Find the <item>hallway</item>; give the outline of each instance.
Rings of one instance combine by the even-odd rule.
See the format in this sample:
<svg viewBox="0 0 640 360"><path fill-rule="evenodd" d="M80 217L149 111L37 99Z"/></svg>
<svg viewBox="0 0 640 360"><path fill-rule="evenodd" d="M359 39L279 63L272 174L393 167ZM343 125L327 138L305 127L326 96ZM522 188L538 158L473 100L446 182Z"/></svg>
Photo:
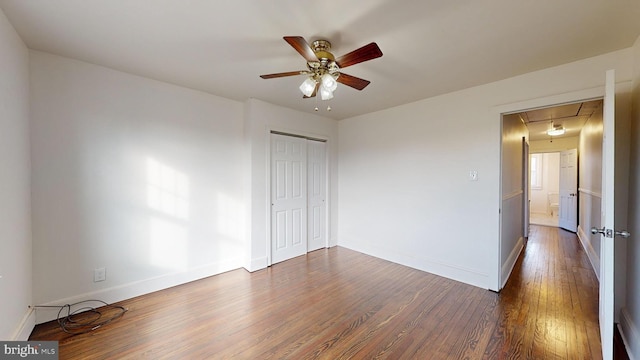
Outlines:
<svg viewBox="0 0 640 360"><path fill-rule="evenodd" d="M559 227L559 219L557 215L542 214L536 213L531 213L530 215L530 219L529 221L531 225L538 225L554 227Z"/></svg>
<svg viewBox="0 0 640 360"><path fill-rule="evenodd" d="M493 336L502 337L499 350L494 352L510 358L514 355L507 355L522 348L522 358L600 359L601 355L598 315L598 281L589 261L575 234L558 228L552 227L531 225L529 239L524 251L517 262L512 275L507 284L500 294L500 304L504 307L500 314L499 326ZM504 330L505 334L500 334L500 327Z"/></svg>

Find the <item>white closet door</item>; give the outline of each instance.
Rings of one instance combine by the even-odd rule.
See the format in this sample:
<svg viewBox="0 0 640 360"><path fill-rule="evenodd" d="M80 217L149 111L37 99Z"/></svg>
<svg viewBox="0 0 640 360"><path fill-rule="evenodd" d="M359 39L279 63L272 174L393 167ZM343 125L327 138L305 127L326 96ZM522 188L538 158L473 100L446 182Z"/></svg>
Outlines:
<svg viewBox="0 0 640 360"><path fill-rule="evenodd" d="M311 251L326 247L326 154L326 142L309 140L307 143L308 157L308 251Z"/></svg>
<svg viewBox="0 0 640 360"><path fill-rule="evenodd" d="M275 134L271 134L271 228L272 264L302 255L307 253L307 159L306 139Z"/></svg>

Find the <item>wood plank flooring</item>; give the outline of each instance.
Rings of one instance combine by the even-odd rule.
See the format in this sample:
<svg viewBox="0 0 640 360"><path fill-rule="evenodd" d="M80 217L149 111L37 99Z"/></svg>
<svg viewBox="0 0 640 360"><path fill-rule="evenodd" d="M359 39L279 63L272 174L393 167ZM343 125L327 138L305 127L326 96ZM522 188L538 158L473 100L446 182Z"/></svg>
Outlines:
<svg viewBox="0 0 640 360"><path fill-rule="evenodd" d="M71 336L61 331L55 322L37 325L30 340L59 340L61 359L349 359L601 359L598 320L598 283L590 264L575 235L555 228L532 226L532 233L507 285L499 294L392 263L339 247L319 250L254 273L237 270L121 302L129 311L121 318L91 333Z"/></svg>

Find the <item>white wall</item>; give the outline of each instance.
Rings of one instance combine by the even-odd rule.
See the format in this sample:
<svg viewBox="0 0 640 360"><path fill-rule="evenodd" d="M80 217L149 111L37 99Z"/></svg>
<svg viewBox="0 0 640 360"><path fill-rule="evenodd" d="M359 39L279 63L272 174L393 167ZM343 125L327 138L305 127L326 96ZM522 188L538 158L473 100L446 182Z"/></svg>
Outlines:
<svg viewBox="0 0 640 360"><path fill-rule="evenodd" d="M603 112L602 105L584 125L580 133L579 150L579 203L578 236L593 266L596 276L600 275L600 235L594 235L589 231L593 227L600 227L601 219L602 185L602 162Z"/></svg>
<svg viewBox="0 0 640 360"><path fill-rule="evenodd" d="M338 128L337 121L319 116L301 112L285 108L254 99L249 99L245 104L245 160L249 173L244 184L248 195L247 210L249 248L249 257L244 266L251 272L268 266L270 231L270 204L269 200L270 172L270 132L275 131L327 140L328 156L328 218L328 238L329 246L337 245L338 201L338 151L337 134Z"/></svg>
<svg viewBox="0 0 640 360"><path fill-rule="evenodd" d="M631 136L630 142L631 146L629 190L628 198L629 202L628 229L632 235L627 242L626 303L621 312L620 319L623 334L629 345L629 351L634 359L640 359L640 240L640 120L640 36L633 47L633 57L634 71L633 76Z"/></svg>
<svg viewBox="0 0 640 360"><path fill-rule="evenodd" d="M499 231L498 210L500 206L500 112L511 111L552 104L545 101L562 101L570 93L602 88L606 69L616 68L618 80L630 80L632 75L631 50L627 49L600 56L496 82L341 121L339 125L339 170L340 204L339 244L350 248L485 288L498 288ZM479 181L469 181L469 170L478 170Z"/></svg>
<svg viewBox="0 0 640 360"><path fill-rule="evenodd" d="M518 115L505 115L502 120L501 169L501 184L500 251L501 272L500 277L500 289L504 286L524 245L524 189L524 160L523 137L527 142L529 133L525 125Z"/></svg>
<svg viewBox="0 0 640 360"><path fill-rule="evenodd" d="M243 109L241 103L70 59L31 50L31 124L33 188L34 302L38 304L62 304L91 297L112 302L236 268L242 267L245 254L243 226L245 199L241 180L245 174L243 167ZM93 269L106 267L107 280L93 283ZM37 312L38 321L50 320L55 313L40 308Z"/></svg>
<svg viewBox="0 0 640 360"><path fill-rule="evenodd" d="M28 307L32 302L32 264L31 251L32 247L31 230L29 126L29 65L28 50L0 9L0 236L0 297L1 301L0 312L0 340L26 340L35 324Z"/></svg>

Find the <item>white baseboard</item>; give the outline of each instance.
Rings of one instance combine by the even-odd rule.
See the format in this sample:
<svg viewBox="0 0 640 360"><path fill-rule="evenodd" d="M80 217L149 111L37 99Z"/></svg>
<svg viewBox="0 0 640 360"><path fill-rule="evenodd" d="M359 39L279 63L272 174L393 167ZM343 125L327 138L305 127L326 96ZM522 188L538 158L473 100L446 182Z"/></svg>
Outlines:
<svg viewBox="0 0 640 360"><path fill-rule="evenodd" d="M588 257L597 278L600 280L599 275L600 277L600 261L599 257L592 246L589 240L589 236L579 224L577 234L580 242Z"/></svg>
<svg viewBox="0 0 640 360"><path fill-rule="evenodd" d="M36 324L36 317L35 312L33 308L29 307L26 311L24 315L22 320L18 326L10 340L15 341L27 341L34 328Z"/></svg>
<svg viewBox="0 0 640 360"><path fill-rule="evenodd" d="M247 271L252 272L266 268L268 263L268 259L265 255L265 257L256 258L254 259L250 259L249 264L243 267L247 270Z"/></svg>
<svg viewBox="0 0 640 360"><path fill-rule="evenodd" d="M241 268L239 259L210 264L192 269L182 272L168 274L156 277L133 282L97 291L81 294L36 305L53 306L60 306L88 300L100 300L109 303L114 303L146 294L165 289L225 272L236 269ZM35 323L39 324L57 319L59 308L44 308L35 306ZM71 311L76 310L72 306Z"/></svg>
<svg viewBox="0 0 640 360"><path fill-rule="evenodd" d="M518 258L524 247L524 240L521 236L517 241L515 246L512 250L506 262L502 265L501 272L501 277L502 281L500 289L504 288L512 272Z"/></svg>
<svg viewBox="0 0 640 360"><path fill-rule="evenodd" d="M383 249L366 244L346 242L343 241L338 245L346 248L372 256L423 271L485 289L489 289L490 287L488 274L472 269L445 263L424 257L419 257L412 255L401 253L388 249Z"/></svg>
<svg viewBox="0 0 640 360"><path fill-rule="evenodd" d="M630 360L640 359L640 333L637 326L633 321L630 316L626 308L622 308L620 315L620 332L622 336L627 352L629 356Z"/></svg>

